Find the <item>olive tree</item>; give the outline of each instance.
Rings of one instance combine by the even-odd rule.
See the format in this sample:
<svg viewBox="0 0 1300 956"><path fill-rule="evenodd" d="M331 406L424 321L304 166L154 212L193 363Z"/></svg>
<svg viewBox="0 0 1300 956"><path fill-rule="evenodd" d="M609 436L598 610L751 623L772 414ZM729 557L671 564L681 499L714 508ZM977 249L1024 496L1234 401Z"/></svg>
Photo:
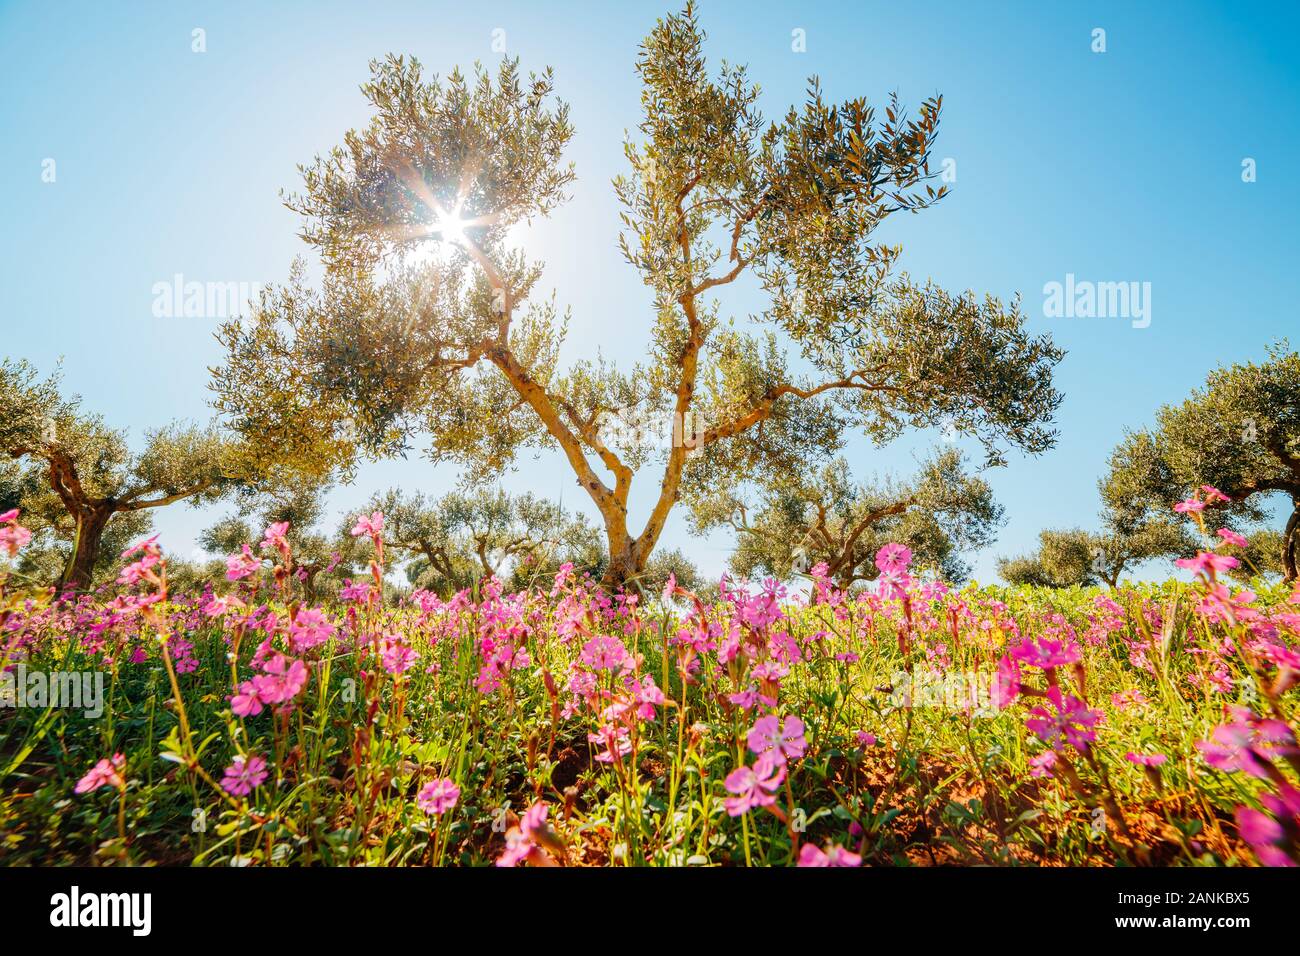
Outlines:
<svg viewBox="0 0 1300 956"><path fill-rule="evenodd" d="M998 574L1010 584L1060 588L1079 585L1084 586L1095 584L1100 579L1094 565L1096 545L1094 536L1084 530L1075 528L1061 530L1045 529L1039 533L1039 547L1032 554L1002 558L998 562Z"/></svg>
<svg viewBox="0 0 1300 956"><path fill-rule="evenodd" d="M1283 532L1277 528L1260 527L1245 530L1244 535L1247 539L1245 547L1229 544L1221 545L1219 550L1237 558L1239 562L1237 567L1226 572L1229 577L1245 585L1257 576L1277 578L1285 575L1281 560L1283 552Z"/></svg>
<svg viewBox="0 0 1300 956"><path fill-rule="evenodd" d="M384 541L387 552L407 558L407 575L411 583L446 592L470 586L478 578L502 574L518 585L552 574L566 559L582 566L595 566L601 557L593 552L594 528L580 515L571 515L559 505L529 493L512 495L500 489L489 489L453 492L432 500L420 493L405 493L395 489L374 497L364 510L384 512Z"/></svg>
<svg viewBox="0 0 1300 956"><path fill-rule="evenodd" d="M301 583L303 596L308 603L315 603L321 598L322 586L326 581L340 582L345 576L354 576L366 567L373 550L368 538L351 536L351 524L345 521L332 531L323 528L324 496L329 486L301 482L243 489L240 495L240 513L225 517L202 532L199 543L206 551L223 556L238 553L245 544L257 547L265 528L273 524L288 523L286 538L291 548L292 562L291 574Z"/></svg>
<svg viewBox="0 0 1300 956"><path fill-rule="evenodd" d="M5 359L0 365L0 455L38 469L52 494L39 509L55 537L69 542L68 560L59 577L59 586L90 587L112 523L119 532L130 526L127 517L187 499L193 506L215 501L237 484L231 469L231 441L214 428L175 423L145 432L142 449L132 451L124 432L108 427L99 416L82 413L79 398L61 394L57 376L42 379L29 363Z"/></svg>
<svg viewBox="0 0 1300 956"><path fill-rule="evenodd" d="M1086 531L1079 529L1045 530L1040 533L1038 549L1031 555L999 559L998 572L1008 583L1053 587L1086 586L1103 582L1112 589L1116 589L1123 574L1142 562L1191 555L1196 549L1196 543L1184 525L1168 517L1127 525L1103 513L1102 530Z"/></svg>
<svg viewBox="0 0 1300 956"><path fill-rule="evenodd" d="M76 529L75 520L49 483L47 470L40 461L0 459L0 513L15 507L21 511L23 524L32 532L32 540L18 555L16 570L21 576L43 584L59 582L69 565ZM152 518L149 510L118 514L106 525L91 573L93 581L106 579L120 562L120 554L131 544L147 536L152 530Z"/></svg>
<svg viewBox="0 0 1300 956"><path fill-rule="evenodd" d="M737 548L730 561L731 570L745 578L765 573L786 579L821 562L842 587L877 578L879 571L872 558L883 545L892 542L906 544L913 553L913 568L932 571L954 582L964 581L970 570L960 555L990 544L1004 514L985 479L967 473L961 453L952 448L934 454L913 476L903 479L888 476L867 484L853 482L846 460L837 458L818 471L796 468L760 469L754 479L728 490L691 501L693 529L702 532L728 526L737 534Z"/></svg>
<svg viewBox="0 0 1300 956"><path fill-rule="evenodd" d="M894 213L918 213L945 195L929 170L942 104L936 95L910 117L894 96L879 111L862 98L830 103L814 79L803 104L768 123L745 67L726 62L710 73L694 6L656 22L634 63L642 84L641 120L624 145L629 170L613 182L623 212L619 248L649 292L647 361L623 370L603 360L558 364L568 316L537 290L542 268L508 245L510 229L564 202L575 172L562 158L574 132L565 103L554 100L552 71L524 78L508 58L495 72L426 77L418 61L395 55L373 63L363 91L374 114L369 124L303 169L303 189L286 200L303 218L303 236L324 260L325 278L310 289L298 269L287 286L265 292L248 320L229 322L219 333L228 354L213 378L217 407L255 444L260 459L303 470L349 469L356 457L400 454L422 433L434 460L459 462L474 481L492 477L524 451L558 450L600 515L608 554L605 582L620 583L643 571L687 482L705 482L768 445L825 454L846 428L884 442L908 429L943 425L981 439L995 461L1008 443L1035 452L1051 445L1050 420L1060 401L1050 375L1061 354L1046 337L1028 335L1017 303L947 291L896 271L900 248L877 240L877 228ZM612 434L627 409L653 409L665 438L653 447ZM763 292L763 307L736 323L719 298L743 280ZM627 508L634 482L649 470L653 489L648 514L635 520ZM637 309L625 301L609 302L608 313L629 324Z"/></svg>
<svg viewBox="0 0 1300 956"><path fill-rule="evenodd" d="M1286 503L1287 518L1279 540L1279 561L1286 581L1295 581L1300 553L1300 355L1283 342L1270 346L1265 362L1223 365L1210 373L1203 387L1195 389L1183 403L1160 407L1154 428L1128 432L1112 455L1110 472L1103 488L1103 499L1115 510L1137 515L1168 514L1174 503L1195 493L1203 485L1212 485L1233 499L1215 513L1230 526L1256 524L1269 518L1268 504L1280 499Z"/></svg>

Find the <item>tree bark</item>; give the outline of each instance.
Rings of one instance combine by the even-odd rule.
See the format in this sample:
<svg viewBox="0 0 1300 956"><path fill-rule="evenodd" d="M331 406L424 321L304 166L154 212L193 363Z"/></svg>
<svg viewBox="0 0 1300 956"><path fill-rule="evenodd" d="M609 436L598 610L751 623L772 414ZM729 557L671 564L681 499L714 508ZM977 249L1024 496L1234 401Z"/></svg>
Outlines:
<svg viewBox="0 0 1300 956"><path fill-rule="evenodd" d="M80 512L76 516L76 529L73 544L73 552L59 583L60 590L70 587L87 591L93 583L93 572L101 547L104 530L113 512L105 509L94 509Z"/></svg>
<svg viewBox="0 0 1300 956"><path fill-rule="evenodd" d="M647 549L640 540L632 539L626 528L626 522L606 520L606 532L609 561L600 581L602 585L611 590L626 583L644 571L647 558L653 546L653 541Z"/></svg>
<svg viewBox="0 0 1300 956"><path fill-rule="evenodd" d="M303 567L304 574L302 580L305 602L310 606L317 605L318 591L316 583L317 576L323 568L319 563Z"/></svg>
<svg viewBox="0 0 1300 956"><path fill-rule="evenodd" d="M1293 583L1297 578L1297 566L1300 549L1300 499L1295 499L1293 511L1288 520L1283 534L1282 553L1283 578L1286 583Z"/></svg>

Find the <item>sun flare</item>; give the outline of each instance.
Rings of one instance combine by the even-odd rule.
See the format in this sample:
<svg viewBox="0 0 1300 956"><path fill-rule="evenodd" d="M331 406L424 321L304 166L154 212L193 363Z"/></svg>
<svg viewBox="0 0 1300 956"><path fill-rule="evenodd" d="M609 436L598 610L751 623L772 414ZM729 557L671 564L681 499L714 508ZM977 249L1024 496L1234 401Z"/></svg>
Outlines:
<svg viewBox="0 0 1300 956"><path fill-rule="evenodd" d="M465 229L467 224L460 216L456 209L450 210L439 210L432 231L436 234L445 242L456 244L462 244L466 238Z"/></svg>

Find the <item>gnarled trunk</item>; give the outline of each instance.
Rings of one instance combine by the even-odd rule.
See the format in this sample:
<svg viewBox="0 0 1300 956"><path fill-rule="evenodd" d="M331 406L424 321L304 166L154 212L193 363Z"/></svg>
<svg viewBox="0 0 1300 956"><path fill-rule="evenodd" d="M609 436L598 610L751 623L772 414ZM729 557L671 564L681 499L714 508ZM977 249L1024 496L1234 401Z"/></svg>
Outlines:
<svg viewBox="0 0 1300 956"><path fill-rule="evenodd" d="M638 541L631 538L625 526L606 520L606 532L609 560L601 580L603 586L612 590L634 578L644 571L650 549L642 547Z"/></svg>
<svg viewBox="0 0 1300 956"><path fill-rule="evenodd" d="M1293 501L1294 509L1288 520L1283 534L1282 553L1282 560L1284 581L1288 583L1294 582L1297 578L1297 565L1300 558L1300 498Z"/></svg>
<svg viewBox="0 0 1300 956"><path fill-rule="evenodd" d="M94 567L100 551L104 530L113 513L106 509L90 509L79 512L76 516L76 528L73 543L73 552L59 582L60 590L70 587L86 591L92 586Z"/></svg>
<svg viewBox="0 0 1300 956"><path fill-rule="evenodd" d="M317 604L318 600L317 576L323 569L320 564L313 564L302 568L304 573L301 580L303 585L304 599L308 606L313 606Z"/></svg>

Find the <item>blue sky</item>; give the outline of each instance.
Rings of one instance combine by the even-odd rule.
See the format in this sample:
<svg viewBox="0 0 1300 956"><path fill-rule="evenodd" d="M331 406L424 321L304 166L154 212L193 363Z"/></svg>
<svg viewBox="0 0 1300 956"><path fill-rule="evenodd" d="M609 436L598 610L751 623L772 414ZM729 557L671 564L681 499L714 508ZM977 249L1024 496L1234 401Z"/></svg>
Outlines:
<svg viewBox="0 0 1300 956"><path fill-rule="evenodd" d="M1096 480L1124 427L1148 424L1159 404L1180 399L1217 363L1262 357L1266 343L1297 330L1296 212L1300 210L1300 71L1295 48L1300 9L1295 3L768 3L707 1L700 9L711 61L748 62L770 118L799 101L812 73L834 100L862 95L879 102L893 89L910 105L941 91L945 108L935 157L957 162L953 195L922 215L890 223L881 238L904 243L903 267L949 287L1022 298L1033 329L1049 331L1069 354L1058 370L1060 444L1036 459L1017 458L990 478L1010 517L996 545L974 558L978 578L993 579L996 555L1028 549L1043 526L1090 525L1097 510ZM278 192L298 187L297 168L368 118L359 90L370 59L392 52L415 54L432 73L493 59L494 29L528 70L551 65L577 130L570 152L579 173L572 201L526 234L526 249L549 263L544 283L574 312L565 355L635 360L644 347L650 314L644 289L616 251L617 210L609 180L624 169L622 135L639 121L636 46L665 6L653 3L371 3L0 3L0 282L6 294L0 351L50 370L61 357L66 384L109 421L135 435L174 418L208 419L207 368L220 359L213 318L156 318L152 287L180 273L189 281L280 282L304 246ZM1150 321L1046 318L1042 287L1069 274L1080 280L1151 282ZM438 493L455 485L456 473L415 458L367 466L330 500L339 512L392 484ZM546 493L584 507L563 462L546 458L502 477L505 487ZM907 468L937 436L924 434L882 450L857 440L849 455L859 476ZM184 553L218 513L176 506L154 513L165 544ZM706 572L720 572L731 546L726 536L692 540L677 515L663 541L688 549ZM205 30L206 53L191 51L194 29ZM791 50L794 29L806 31L806 53ZM1245 158L1256 163L1257 182L1241 181ZM1106 52L1092 52L1096 28L1105 29ZM54 159L55 182L42 181L47 159ZM743 316L750 302L723 300Z"/></svg>

